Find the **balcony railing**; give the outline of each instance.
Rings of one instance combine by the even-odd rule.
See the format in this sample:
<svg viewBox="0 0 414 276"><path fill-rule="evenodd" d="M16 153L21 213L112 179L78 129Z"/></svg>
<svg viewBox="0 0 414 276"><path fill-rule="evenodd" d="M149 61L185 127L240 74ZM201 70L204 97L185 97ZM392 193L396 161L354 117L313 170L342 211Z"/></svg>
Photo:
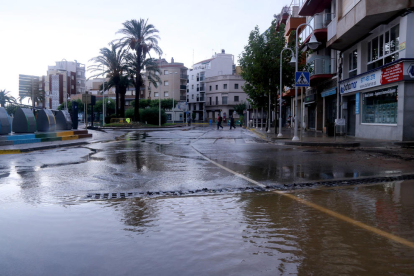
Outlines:
<svg viewBox="0 0 414 276"><path fill-rule="evenodd" d="M199 81L204 81L205 79L204 75L201 75L199 79Z"/></svg>
<svg viewBox="0 0 414 276"><path fill-rule="evenodd" d="M335 74L336 72L336 59L323 59L317 58L319 59L315 59L309 63L308 64L309 68L310 76L326 74Z"/></svg>
<svg viewBox="0 0 414 276"><path fill-rule="evenodd" d="M186 96L180 96L180 100L184 101L188 98Z"/></svg>
<svg viewBox="0 0 414 276"><path fill-rule="evenodd" d="M337 21L335 17L330 22L327 27L328 31L327 32L327 39L328 41L332 39L336 34L337 30Z"/></svg>
<svg viewBox="0 0 414 276"><path fill-rule="evenodd" d="M188 79L188 75L186 74L180 74L180 78L183 79Z"/></svg>
<svg viewBox="0 0 414 276"><path fill-rule="evenodd" d="M316 14L307 22L315 31L321 29L326 29L328 24L327 23L327 19L326 14L322 13L318 13L320 14ZM300 42L302 42L302 43L311 35L312 31L312 29L308 26L306 26L304 30L300 33Z"/></svg>
<svg viewBox="0 0 414 276"><path fill-rule="evenodd" d="M200 86L200 90L198 91L203 92L205 91L205 87L204 86Z"/></svg>
<svg viewBox="0 0 414 276"><path fill-rule="evenodd" d="M185 85L180 85L180 90L186 90L187 88L187 86Z"/></svg>
<svg viewBox="0 0 414 276"><path fill-rule="evenodd" d="M211 106L228 105L235 105L240 104L240 101L232 101L229 100L225 101L211 101L211 105L209 101L206 102L206 106Z"/></svg>
<svg viewBox="0 0 414 276"><path fill-rule="evenodd" d="M205 98L203 97L197 97L197 102L204 102L205 100Z"/></svg>

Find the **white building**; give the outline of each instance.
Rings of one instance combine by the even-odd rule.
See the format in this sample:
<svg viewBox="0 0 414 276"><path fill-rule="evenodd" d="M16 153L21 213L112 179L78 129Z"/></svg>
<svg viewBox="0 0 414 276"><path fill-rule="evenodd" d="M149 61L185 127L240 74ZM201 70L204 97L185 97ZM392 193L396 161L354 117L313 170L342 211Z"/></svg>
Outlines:
<svg viewBox="0 0 414 276"><path fill-rule="evenodd" d="M223 75L232 75L235 71L234 56L230 54L226 54L223 49L222 52L214 55L211 59L201 61L193 65L193 68L188 70L187 97L189 112L196 114L195 120L200 121L204 121L206 118L206 100L205 96L206 90L206 78L215 77Z"/></svg>

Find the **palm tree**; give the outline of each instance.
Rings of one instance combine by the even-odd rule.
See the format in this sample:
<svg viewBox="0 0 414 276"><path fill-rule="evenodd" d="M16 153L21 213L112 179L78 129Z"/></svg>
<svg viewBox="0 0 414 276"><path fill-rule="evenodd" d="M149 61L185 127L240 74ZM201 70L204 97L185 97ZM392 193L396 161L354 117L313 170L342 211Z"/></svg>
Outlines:
<svg viewBox="0 0 414 276"><path fill-rule="evenodd" d="M89 60L98 63L88 67L89 71L94 74L89 78L94 78L100 76L108 76L111 82L115 88L116 98L116 114L124 117L124 113L120 114L119 106L120 106L119 98L120 86L120 79L123 74L127 69L125 62L127 51L118 45L111 42L110 44L110 48L104 48L100 49L100 56L95 57ZM103 65L105 69L103 71L101 65ZM121 103L122 106L126 103Z"/></svg>
<svg viewBox="0 0 414 276"><path fill-rule="evenodd" d="M158 35L159 31L151 24L148 24L148 20L141 19L137 20L131 20L123 23L123 28L116 32L125 35L124 37L118 40L119 44L123 47L126 47L135 51L136 57L136 62L137 66L135 74L135 105L134 120L139 122L139 92L143 82L141 76L141 72L144 68L141 66L143 65L142 60L146 60L146 55L150 53L151 50L154 50L158 55L162 55L162 51L158 45L158 39L160 39Z"/></svg>
<svg viewBox="0 0 414 276"><path fill-rule="evenodd" d="M137 67L137 61L135 52L128 54L126 58L127 62L128 71L128 75L129 75L133 85L136 86L136 79L137 79L135 74L139 71L139 68L142 68L146 71L141 71L138 77L141 81L141 87L144 87L144 78L148 78L149 84L153 84L156 88L158 85L158 83L161 83L160 73L161 73L156 59L150 58L142 59L141 65Z"/></svg>
<svg viewBox="0 0 414 276"><path fill-rule="evenodd" d="M43 103L43 102L45 99L45 92L44 90L34 91L34 102L37 103ZM32 100L32 96L23 95L23 96L18 97L17 101L18 100L21 104L24 99L28 98L28 102L31 102Z"/></svg>
<svg viewBox="0 0 414 276"><path fill-rule="evenodd" d="M120 102L119 113L121 117L125 117L125 97L128 86L129 87L133 85L132 79L127 75L120 75L117 83L115 83L113 79L111 79L107 82L105 82L105 89L109 89L113 87L118 87L118 92L120 100L118 101ZM103 86L102 83L99 87L99 89L103 90Z"/></svg>
<svg viewBox="0 0 414 276"><path fill-rule="evenodd" d="M16 100L13 96L9 95L10 93L10 91L6 91L4 88L4 90L0 90L0 105L1 107L5 107L5 103L15 103L16 101Z"/></svg>

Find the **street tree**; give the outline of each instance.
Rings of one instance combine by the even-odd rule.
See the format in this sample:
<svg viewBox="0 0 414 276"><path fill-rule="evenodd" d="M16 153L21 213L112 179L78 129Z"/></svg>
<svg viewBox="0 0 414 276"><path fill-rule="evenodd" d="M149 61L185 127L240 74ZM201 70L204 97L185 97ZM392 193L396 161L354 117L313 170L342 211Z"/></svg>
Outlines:
<svg viewBox="0 0 414 276"><path fill-rule="evenodd" d="M0 105L1 107L5 107L5 104L8 103L16 103L16 99L12 96L9 94L12 92L4 90L0 90Z"/></svg>
<svg viewBox="0 0 414 276"><path fill-rule="evenodd" d="M139 122L139 103L140 89L143 83L143 79L141 73L144 69L142 60L145 60L147 56L152 51L161 56L162 51L158 44L158 40L160 39L158 35L159 31L153 25L148 23L148 19L146 20L142 19L136 20L132 19L123 23L123 28L116 32L125 36L117 40L121 47L125 47L134 51L136 55L136 64L137 66L135 74L135 109L134 120Z"/></svg>
<svg viewBox="0 0 414 276"><path fill-rule="evenodd" d="M108 85L110 83L115 88L116 100L116 114L123 117L124 113L120 114L125 110L119 107L125 106L125 102L120 101L121 78L127 71L126 60L126 56L128 51L119 45L110 42L110 48L100 48L100 55L89 60L96 63L96 64L89 66L88 69L93 75L89 78L94 78L100 76L104 78L109 77ZM102 65L104 68L103 70Z"/></svg>

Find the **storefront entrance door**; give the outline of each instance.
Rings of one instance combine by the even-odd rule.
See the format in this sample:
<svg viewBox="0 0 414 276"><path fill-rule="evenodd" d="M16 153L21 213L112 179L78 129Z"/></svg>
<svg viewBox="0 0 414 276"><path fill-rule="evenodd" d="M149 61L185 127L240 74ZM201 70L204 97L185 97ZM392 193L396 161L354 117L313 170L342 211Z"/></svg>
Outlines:
<svg viewBox="0 0 414 276"><path fill-rule="evenodd" d="M355 100L350 100L352 101L348 101L348 118L347 131L347 135L351 136L355 136L355 126L356 122L355 107Z"/></svg>
<svg viewBox="0 0 414 276"><path fill-rule="evenodd" d="M308 106L308 125L309 129L315 129L316 110L315 106L313 104Z"/></svg>

